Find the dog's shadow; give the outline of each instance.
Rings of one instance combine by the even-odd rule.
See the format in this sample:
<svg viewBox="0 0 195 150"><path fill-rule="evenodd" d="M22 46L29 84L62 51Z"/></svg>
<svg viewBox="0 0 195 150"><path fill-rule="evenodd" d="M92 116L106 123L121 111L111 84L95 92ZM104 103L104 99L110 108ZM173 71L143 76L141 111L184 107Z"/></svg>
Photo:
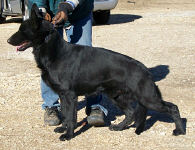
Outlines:
<svg viewBox="0 0 195 150"><path fill-rule="evenodd" d="M169 73L169 66L165 65L160 65L150 68L149 69L149 70L151 73L153 77L153 79L156 83L157 82L165 78L166 78L166 77Z"/></svg>

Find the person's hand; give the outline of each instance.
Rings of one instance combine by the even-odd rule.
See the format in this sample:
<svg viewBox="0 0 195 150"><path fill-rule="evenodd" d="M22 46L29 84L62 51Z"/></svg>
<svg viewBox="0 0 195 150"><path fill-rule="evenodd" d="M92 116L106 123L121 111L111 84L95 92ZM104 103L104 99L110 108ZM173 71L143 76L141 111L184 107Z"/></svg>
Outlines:
<svg viewBox="0 0 195 150"><path fill-rule="evenodd" d="M64 24L68 19L67 14L63 11L59 11L55 16L52 21L53 24L57 26L59 26L64 25Z"/></svg>
<svg viewBox="0 0 195 150"><path fill-rule="evenodd" d="M51 15L50 17L49 13L45 13L44 15L44 19L50 22L51 22Z"/></svg>

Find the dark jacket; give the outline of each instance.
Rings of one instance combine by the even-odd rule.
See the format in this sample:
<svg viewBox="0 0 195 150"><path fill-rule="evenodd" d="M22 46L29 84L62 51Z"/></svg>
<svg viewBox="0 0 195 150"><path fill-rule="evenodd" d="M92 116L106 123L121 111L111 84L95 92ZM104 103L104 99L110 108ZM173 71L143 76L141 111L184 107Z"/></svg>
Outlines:
<svg viewBox="0 0 195 150"><path fill-rule="evenodd" d="M77 22L76 21L86 17L92 12L93 8L94 0L79 0L79 4L72 13L68 14L68 21L71 23ZM32 5L34 3L36 3L38 7L42 7L48 9L46 10L50 10L53 16L52 17L58 12L58 7L60 2L63 2L67 0L29 0L29 5L30 9Z"/></svg>

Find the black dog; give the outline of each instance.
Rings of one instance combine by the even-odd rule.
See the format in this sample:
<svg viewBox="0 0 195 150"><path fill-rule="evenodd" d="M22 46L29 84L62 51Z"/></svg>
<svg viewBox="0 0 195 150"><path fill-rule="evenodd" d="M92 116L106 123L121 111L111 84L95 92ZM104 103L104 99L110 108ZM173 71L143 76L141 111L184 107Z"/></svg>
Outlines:
<svg viewBox="0 0 195 150"><path fill-rule="evenodd" d="M121 130L129 125L136 119L137 128L136 133L138 134L142 132L144 128L144 123L146 119L146 115L147 109L149 109L169 114L175 122L176 128L173 132L174 135L186 134L183 127L178 108L177 106L171 103L163 101L159 89L155 84L147 68L141 63L129 57L106 49L70 44L64 41L63 39L53 27L53 24L41 18L37 6L34 4L32 8L30 19L23 22L20 27L18 32L17 32L9 38L7 42L15 46L21 45L18 48L19 51L23 51L29 47L33 47L33 53L38 66L41 70L43 79L55 92L59 94L61 102L61 108L63 117L61 130L66 129L67 133L59 138L62 140L74 138L73 137L77 119L77 113L76 109L77 105L77 97L81 95L90 95L104 93L125 113L125 119L117 125L111 125L110 130ZM135 101L139 102L135 112L131 105ZM134 114L138 113L138 116L135 118Z"/></svg>

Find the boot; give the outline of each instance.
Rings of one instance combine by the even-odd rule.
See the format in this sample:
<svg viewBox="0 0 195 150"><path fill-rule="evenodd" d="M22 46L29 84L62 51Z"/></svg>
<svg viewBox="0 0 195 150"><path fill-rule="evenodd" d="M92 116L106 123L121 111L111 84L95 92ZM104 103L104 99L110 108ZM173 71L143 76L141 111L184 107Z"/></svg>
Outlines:
<svg viewBox="0 0 195 150"><path fill-rule="evenodd" d="M103 126L105 123L104 119L104 115L103 111L99 108L91 108L90 114L89 114L87 118L88 124L92 125L93 126Z"/></svg>
<svg viewBox="0 0 195 150"><path fill-rule="evenodd" d="M50 107L52 108L46 107L44 115L44 123L45 125L54 126L60 125L61 121L60 122L59 112L57 108L58 107Z"/></svg>

